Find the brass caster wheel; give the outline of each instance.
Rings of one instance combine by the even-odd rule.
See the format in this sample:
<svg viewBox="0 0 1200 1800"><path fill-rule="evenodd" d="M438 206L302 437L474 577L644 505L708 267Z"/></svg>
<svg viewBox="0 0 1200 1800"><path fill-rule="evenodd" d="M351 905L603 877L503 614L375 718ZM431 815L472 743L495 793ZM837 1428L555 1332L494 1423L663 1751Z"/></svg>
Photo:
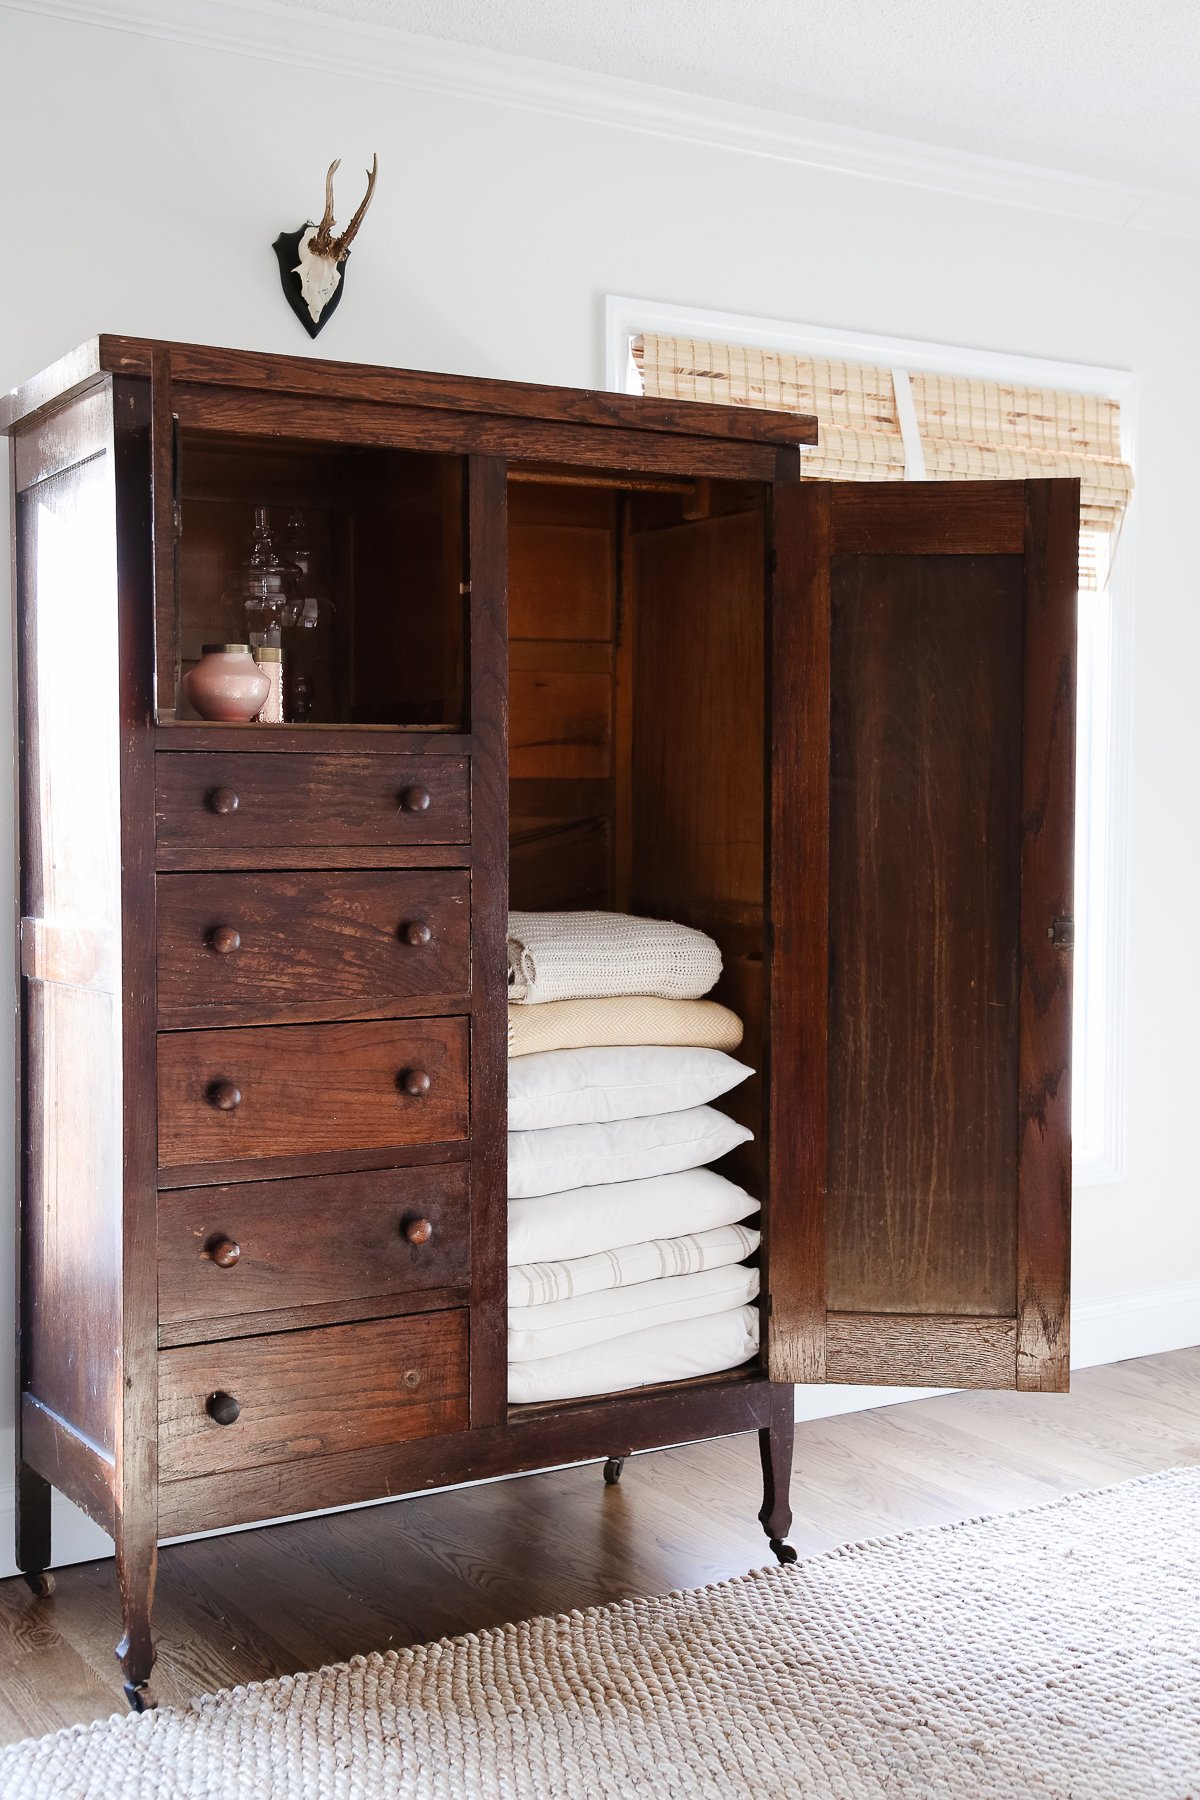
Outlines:
<svg viewBox="0 0 1200 1800"><path fill-rule="evenodd" d="M158 1702L148 1683L135 1684L126 1682L124 1686L124 1693L131 1711L139 1714L157 1709Z"/></svg>
<svg viewBox="0 0 1200 1800"><path fill-rule="evenodd" d="M797 1553L794 1547L784 1540L772 1538L769 1541L769 1547L779 1563L783 1565L791 1564L797 1562Z"/></svg>
<svg viewBox="0 0 1200 1800"><path fill-rule="evenodd" d="M40 1598L46 1598L51 1596L55 1593L56 1583L53 1573L49 1571L25 1571L22 1576L26 1584L34 1595Z"/></svg>
<svg viewBox="0 0 1200 1800"><path fill-rule="evenodd" d="M606 1485L614 1486L619 1484L626 1459L622 1457L610 1457L605 1462L603 1472L603 1478Z"/></svg>

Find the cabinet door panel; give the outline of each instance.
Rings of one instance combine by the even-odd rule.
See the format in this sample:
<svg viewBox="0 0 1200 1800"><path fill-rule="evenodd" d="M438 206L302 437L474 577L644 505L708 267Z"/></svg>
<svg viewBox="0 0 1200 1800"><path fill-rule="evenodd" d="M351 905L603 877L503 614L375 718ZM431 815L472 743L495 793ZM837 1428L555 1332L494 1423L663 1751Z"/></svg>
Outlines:
<svg viewBox="0 0 1200 1800"><path fill-rule="evenodd" d="M788 483L776 488L777 575L773 603L771 1286L769 1364L776 1379L1065 1387L1070 1173L1069 1104L1070 951L1058 922L1071 918L1075 598L1079 495L1071 482L869 487Z"/></svg>

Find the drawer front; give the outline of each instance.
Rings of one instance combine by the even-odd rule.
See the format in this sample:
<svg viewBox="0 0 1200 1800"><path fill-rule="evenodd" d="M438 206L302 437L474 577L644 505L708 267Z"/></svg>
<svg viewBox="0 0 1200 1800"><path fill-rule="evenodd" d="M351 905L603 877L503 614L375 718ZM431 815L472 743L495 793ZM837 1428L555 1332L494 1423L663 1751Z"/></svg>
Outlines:
<svg viewBox="0 0 1200 1800"><path fill-rule="evenodd" d="M470 1277L469 1182L465 1165L448 1166L238 1184L161 1193L158 1202L158 1287L160 1324L221 1320L242 1315L412 1292L431 1287L466 1287Z"/></svg>
<svg viewBox="0 0 1200 1800"><path fill-rule="evenodd" d="M381 873L164 874L157 879L157 960L159 1025L163 1027L208 1023L270 1022L291 1017L343 1017L349 1012L394 1013L416 1000L442 1000L448 1007L465 1001L469 991L469 877L464 870Z"/></svg>
<svg viewBox="0 0 1200 1800"><path fill-rule="evenodd" d="M468 1323L464 1310L273 1334L161 1351L158 1357L159 1468L163 1480L227 1472L369 1448L465 1429L468 1422Z"/></svg>
<svg viewBox="0 0 1200 1800"><path fill-rule="evenodd" d="M468 1024L461 1018L251 1028L159 1034L158 1041L159 1166L166 1169L210 1162L228 1163L464 1140L468 1129Z"/></svg>
<svg viewBox="0 0 1200 1800"><path fill-rule="evenodd" d="M156 825L160 865L170 865L172 853L202 850L219 867L222 854L274 848L296 851L325 845L391 847L466 843L470 838L468 764L464 758L383 754L355 755L159 752L156 756Z"/></svg>

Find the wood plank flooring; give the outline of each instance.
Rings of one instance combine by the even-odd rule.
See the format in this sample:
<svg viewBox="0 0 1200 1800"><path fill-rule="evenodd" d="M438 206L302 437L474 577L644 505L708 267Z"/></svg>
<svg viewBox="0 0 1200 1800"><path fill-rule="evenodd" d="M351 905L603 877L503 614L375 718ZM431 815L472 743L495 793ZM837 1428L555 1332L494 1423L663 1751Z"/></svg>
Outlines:
<svg viewBox="0 0 1200 1800"><path fill-rule="evenodd" d="M756 1443L747 1437L636 1457L617 1488L604 1488L598 1464L168 1548L162 1553L156 1611L159 1658L154 1685L162 1701L541 1613L703 1584L762 1565L770 1556L755 1516L760 1498ZM1068 1492L1200 1460L1200 1348L1077 1373L1070 1396L962 1393L797 1426L792 1539L802 1557L853 1540L1036 1504ZM0 1583L0 1741L7 1742L124 1708L112 1648L119 1630L113 1563L105 1561L60 1571L56 1596L37 1602L18 1579Z"/></svg>

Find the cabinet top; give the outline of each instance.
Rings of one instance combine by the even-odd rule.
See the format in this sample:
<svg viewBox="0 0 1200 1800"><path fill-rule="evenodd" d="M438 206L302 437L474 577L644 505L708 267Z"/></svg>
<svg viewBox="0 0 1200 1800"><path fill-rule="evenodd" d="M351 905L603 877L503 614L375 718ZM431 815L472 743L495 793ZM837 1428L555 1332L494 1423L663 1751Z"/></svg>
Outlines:
<svg viewBox="0 0 1200 1800"><path fill-rule="evenodd" d="M0 398L0 430L8 431L40 412L51 409L109 376L148 377L156 382L178 382L346 399L436 410L688 435L702 438L786 445L814 444L817 440L817 420L811 416L690 401L667 401L599 391L389 368L381 366L106 335L94 338Z"/></svg>

